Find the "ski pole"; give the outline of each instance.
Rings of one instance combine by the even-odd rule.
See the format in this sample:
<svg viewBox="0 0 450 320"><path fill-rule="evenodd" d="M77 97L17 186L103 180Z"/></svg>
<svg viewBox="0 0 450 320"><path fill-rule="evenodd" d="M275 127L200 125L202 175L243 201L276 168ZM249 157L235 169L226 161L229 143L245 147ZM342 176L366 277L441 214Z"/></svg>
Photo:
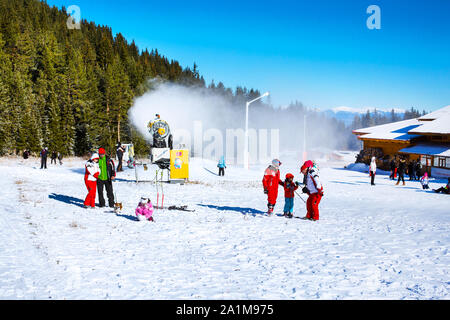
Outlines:
<svg viewBox="0 0 450 320"><path fill-rule="evenodd" d="M297 191L294 191L302 200L305 204L307 202L300 196L301 195L297 193Z"/></svg>
<svg viewBox="0 0 450 320"><path fill-rule="evenodd" d="M164 195L163 180L163 171L161 171L161 182L162 198L162 202L161 209L165 208L163 207L164 199Z"/></svg>

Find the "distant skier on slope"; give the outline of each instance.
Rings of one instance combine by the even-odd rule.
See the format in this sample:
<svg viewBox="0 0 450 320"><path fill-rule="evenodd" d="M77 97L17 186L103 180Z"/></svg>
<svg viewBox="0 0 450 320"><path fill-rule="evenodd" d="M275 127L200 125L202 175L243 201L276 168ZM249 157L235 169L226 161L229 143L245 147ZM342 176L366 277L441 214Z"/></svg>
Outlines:
<svg viewBox="0 0 450 320"><path fill-rule="evenodd" d="M47 161L48 151L48 147L46 147L41 151L40 155L41 159L41 169L47 169Z"/></svg>
<svg viewBox="0 0 450 320"><path fill-rule="evenodd" d="M287 173L285 181L281 181L278 183L284 187L285 195L285 204L283 212L285 217L291 218L293 217L294 199L294 192L298 189L299 183L293 181L294 177L291 173Z"/></svg>
<svg viewBox="0 0 450 320"><path fill-rule="evenodd" d="M219 176L224 176L225 172L226 165L225 161L224 156L222 156L219 161L217 166L219 169Z"/></svg>
<svg viewBox="0 0 450 320"><path fill-rule="evenodd" d="M280 178L280 174L279 167L281 163L278 159L274 159L270 165L266 168L262 182L263 182L264 192L268 197L268 213L270 216L273 212L276 202L278 194L278 190Z"/></svg>
<svg viewBox="0 0 450 320"><path fill-rule="evenodd" d="M300 170L303 175L304 175L305 187L302 189L303 193L307 193L309 196L306 203L307 209L307 214L305 218L311 220L319 220L319 209L318 207L322 197L323 197L323 187L319 179L317 166L310 160L307 160L302 166Z"/></svg>

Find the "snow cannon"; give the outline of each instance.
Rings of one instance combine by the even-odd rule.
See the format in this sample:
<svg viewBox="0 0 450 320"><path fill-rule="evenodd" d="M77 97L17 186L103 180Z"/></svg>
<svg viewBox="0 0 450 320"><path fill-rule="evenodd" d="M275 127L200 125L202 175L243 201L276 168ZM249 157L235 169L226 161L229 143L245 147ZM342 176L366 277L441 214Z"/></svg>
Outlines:
<svg viewBox="0 0 450 320"><path fill-rule="evenodd" d="M151 135L153 139L151 146L151 162L158 165L162 169L169 169L170 165L170 152L173 148L172 143L172 136L169 124L164 120L163 121L160 117L158 113L155 119L148 123L148 130Z"/></svg>
<svg viewBox="0 0 450 320"><path fill-rule="evenodd" d="M185 180L189 178L189 150L181 147L177 149L173 149L173 137L168 123L160 118L158 113L153 121L148 122L148 130L152 137L150 158L151 164L157 165L161 174L161 177L157 179L162 182L180 183L184 184ZM138 176L136 171L136 181L142 181ZM159 176L158 172L155 176Z"/></svg>

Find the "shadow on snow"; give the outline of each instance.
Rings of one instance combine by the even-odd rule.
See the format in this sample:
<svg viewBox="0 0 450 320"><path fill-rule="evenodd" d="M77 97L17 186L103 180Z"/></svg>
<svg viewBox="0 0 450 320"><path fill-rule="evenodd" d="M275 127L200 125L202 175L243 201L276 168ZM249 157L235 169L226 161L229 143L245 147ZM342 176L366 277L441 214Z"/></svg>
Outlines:
<svg viewBox="0 0 450 320"><path fill-rule="evenodd" d="M51 199L66 203L71 205L75 205L80 207L84 207L84 200L70 196L59 194L58 194L53 193L48 196Z"/></svg>
<svg viewBox="0 0 450 320"><path fill-rule="evenodd" d="M253 208L236 207L226 206L208 205L200 204L196 204L199 206L205 207L218 210L221 211L235 211L240 213L244 215L248 215L249 214L254 216L257 214L261 215L265 215L267 213Z"/></svg>

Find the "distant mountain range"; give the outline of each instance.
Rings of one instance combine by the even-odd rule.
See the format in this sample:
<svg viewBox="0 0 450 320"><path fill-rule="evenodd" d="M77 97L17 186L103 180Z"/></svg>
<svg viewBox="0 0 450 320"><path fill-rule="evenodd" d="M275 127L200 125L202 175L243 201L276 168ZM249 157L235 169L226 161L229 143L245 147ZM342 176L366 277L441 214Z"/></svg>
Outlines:
<svg viewBox="0 0 450 320"><path fill-rule="evenodd" d="M386 116L390 116L392 109L386 110L388 109L362 108L354 108L342 106L343 107L338 107L331 109L323 111L323 113L330 117L336 118L338 120L343 121L346 125L350 125L354 119L355 115L361 115L367 113L368 109L373 116L376 110L378 114ZM393 108L395 113L403 115L406 110L397 108Z"/></svg>

